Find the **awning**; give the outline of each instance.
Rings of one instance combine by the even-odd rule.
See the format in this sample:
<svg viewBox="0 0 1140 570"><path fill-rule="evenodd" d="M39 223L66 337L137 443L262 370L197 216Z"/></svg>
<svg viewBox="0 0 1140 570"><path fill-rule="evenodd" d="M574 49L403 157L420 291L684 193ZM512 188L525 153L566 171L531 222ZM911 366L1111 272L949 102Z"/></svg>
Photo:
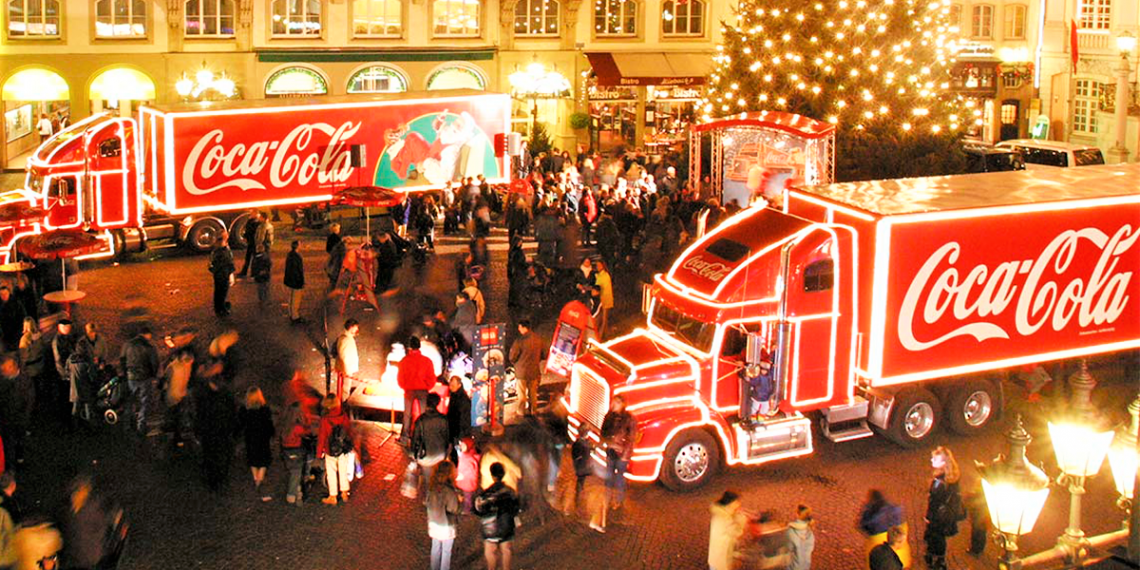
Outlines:
<svg viewBox="0 0 1140 570"><path fill-rule="evenodd" d="M596 77L598 86L698 85L704 84L713 64L711 54L688 52L659 52L621 53L598 52L586 54Z"/></svg>

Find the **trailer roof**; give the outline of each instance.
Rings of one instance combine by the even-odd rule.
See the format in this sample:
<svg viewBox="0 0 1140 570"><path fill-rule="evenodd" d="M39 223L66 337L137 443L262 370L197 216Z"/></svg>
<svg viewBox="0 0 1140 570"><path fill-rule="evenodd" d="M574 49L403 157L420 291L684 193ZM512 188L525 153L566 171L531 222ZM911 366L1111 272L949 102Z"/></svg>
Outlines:
<svg viewBox="0 0 1140 570"><path fill-rule="evenodd" d="M1020 205L1045 202L1100 198L1136 194L1140 193L1140 163L1064 168L1052 168L975 174L868 181L811 186L794 189L810 195L877 215L885 216L986 207Z"/></svg>
<svg viewBox="0 0 1140 570"><path fill-rule="evenodd" d="M204 112L218 113L287 107L314 106L340 106L348 104L363 104L379 102L391 102L407 100L442 99L448 98L503 95L499 93L469 89L455 89L451 90L420 91L385 94L360 94L306 97L289 97L260 99L195 102L154 105L146 105L145 108L165 114L199 113Z"/></svg>

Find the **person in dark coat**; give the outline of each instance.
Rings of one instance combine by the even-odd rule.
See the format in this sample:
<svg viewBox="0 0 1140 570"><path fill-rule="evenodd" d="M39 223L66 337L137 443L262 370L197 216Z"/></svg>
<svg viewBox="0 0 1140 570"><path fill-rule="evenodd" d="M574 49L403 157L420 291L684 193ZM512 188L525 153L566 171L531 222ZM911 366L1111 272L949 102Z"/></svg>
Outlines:
<svg viewBox="0 0 1140 570"><path fill-rule="evenodd" d="M256 210L251 210L249 214L249 218L241 233L241 237L246 242L246 247L243 266L236 276L239 278L245 277L249 272L253 258L257 249L255 246L256 237L259 227L262 222L260 212Z"/></svg>
<svg viewBox="0 0 1140 570"><path fill-rule="evenodd" d="M959 493L959 472L957 463L949 449L939 446L931 453L931 463L934 475L931 484L928 499L928 505L925 517L926 527L923 537L926 545L925 559L928 570L946 570L946 560L947 537L956 535L958 531L958 522L965 516Z"/></svg>
<svg viewBox="0 0 1140 570"><path fill-rule="evenodd" d="M256 387L251 387L247 390L245 405L239 412L239 422L243 431L247 462L255 485L255 489L259 492L262 501L267 502L273 498L268 493L260 493L262 485L264 481L267 469L272 459L271 442L275 434L271 409L267 405L262 391Z"/></svg>
<svg viewBox="0 0 1140 570"><path fill-rule="evenodd" d="M872 549L869 555L869 570L903 570L905 567L897 551L901 546L906 544L907 536L904 526L894 526L889 529L887 533L888 540Z"/></svg>
<svg viewBox="0 0 1140 570"><path fill-rule="evenodd" d="M286 258L284 273L284 285L290 290L289 305L289 311L291 322L296 323L302 322L300 310L304 286L304 277L303 260L298 251L300 241L294 240L291 244L291 249Z"/></svg>
<svg viewBox="0 0 1140 570"><path fill-rule="evenodd" d="M101 567L100 562L113 552L114 546L125 537L112 533L118 528L124 533L126 526L116 524L121 522L122 512L118 509L109 508L104 500L94 494L91 480L85 476L80 476L72 485L67 507L61 519L61 533L63 537L62 567L70 569L93 569Z"/></svg>
<svg viewBox="0 0 1140 570"><path fill-rule="evenodd" d="M453 445L471 433L471 398L466 392L459 376L452 376L449 381L450 395L447 410L447 414L449 438Z"/></svg>
<svg viewBox="0 0 1140 570"><path fill-rule="evenodd" d="M203 472L207 486L214 491L222 491L227 480L234 451L233 437L238 427L238 422L235 399L231 393L218 385L220 374L209 377L206 387L197 398L197 430L201 444Z"/></svg>
<svg viewBox="0 0 1140 570"><path fill-rule="evenodd" d="M218 245L212 250L209 266L209 270L213 277L214 292L213 297L213 306L215 314L219 317L227 316L230 311L230 305L227 299L229 290L233 277L235 266L233 255L228 243L228 233L223 231L219 237ZM247 256L251 258L253 250L251 246L247 250Z"/></svg>
<svg viewBox="0 0 1140 570"><path fill-rule="evenodd" d="M18 299L13 296L11 290L6 286L0 286L0 338L3 342L4 350L10 352L18 349L23 327L23 320L27 315L23 305Z"/></svg>
<svg viewBox="0 0 1140 570"><path fill-rule="evenodd" d="M326 244L325 248L326 252L331 255L333 251L342 240L340 235L341 227L339 223L332 223L329 227L329 234L326 239Z"/></svg>
<svg viewBox="0 0 1140 570"><path fill-rule="evenodd" d="M23 441L30 425L35 396L35 389L30 379L21 372L17 359L10 354L0 358L0 438L3 448L3 459L10 465L15 465L23 461Z"/></svg>
<svg viewBox="0 0 1140 570"><path fill-rule="evenodd" d="M400 254L392 237L388 232L381 232L373 242L373 246L376 250L376 271L375 292L380 295L390 288L396 270L400 265L401 259Z"/></svg>
<svg viewBox="0 0 1140 570"><path fill-rule="evenodd" d="M481 518L484 543L484 553L488 569L493 570L500 568L499 562L501 558L503 569L509 569L511 558L511 543L515 534L515 518L519 511L519 501L516 492L502 482L507 472L501 463L495 462L489 468L493 484L481 492L474 501L474 512Z"/></svg>

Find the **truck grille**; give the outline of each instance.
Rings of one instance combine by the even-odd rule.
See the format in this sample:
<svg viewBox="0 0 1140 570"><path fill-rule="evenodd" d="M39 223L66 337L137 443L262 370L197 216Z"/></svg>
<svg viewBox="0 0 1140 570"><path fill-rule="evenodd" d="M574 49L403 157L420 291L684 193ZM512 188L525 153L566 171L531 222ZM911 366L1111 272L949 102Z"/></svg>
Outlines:
<svg viewBox="0 0 1140 570"><path fill-rule="evenodd" d="M572 376L572 386L571 395L573 408L582 418L596 429L600 429L606 413L609 407L609 393L608 386L605 382L581 367L575 367Z"/></svg>

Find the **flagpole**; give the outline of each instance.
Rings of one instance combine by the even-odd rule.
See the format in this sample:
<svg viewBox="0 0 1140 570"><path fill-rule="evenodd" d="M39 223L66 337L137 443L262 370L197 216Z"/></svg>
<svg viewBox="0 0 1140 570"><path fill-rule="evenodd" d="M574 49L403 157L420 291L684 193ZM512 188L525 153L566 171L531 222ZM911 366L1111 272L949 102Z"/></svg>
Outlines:
<svg viewBox="0 0 1140 570"><path fill-rule="evenodd" d="M1073 125L1075 117L1075 100L1076 76L1079 59L1078 41L1077 22L1071 18L1070 23L1070 49L1071 63L1068 86L1068 101L1067 103L1068 115L1066 122L1066 131L1065 142L1071 142L1071 138L1074 130Z"/></svg>

